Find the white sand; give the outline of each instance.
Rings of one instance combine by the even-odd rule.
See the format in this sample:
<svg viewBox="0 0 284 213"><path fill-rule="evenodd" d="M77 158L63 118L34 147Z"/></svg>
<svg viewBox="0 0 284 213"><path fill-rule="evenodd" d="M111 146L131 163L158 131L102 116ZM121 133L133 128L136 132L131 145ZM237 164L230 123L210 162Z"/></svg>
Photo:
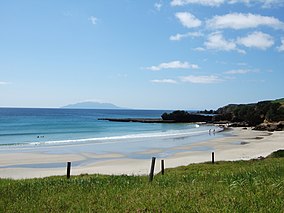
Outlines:
<svg viewBox="0 0 284 213"><path fill-rule="evenodd" d="M76 175L88 173L89 174L97 173L102 174L111 174L116 175L120 174L135 175L147 175L150 169L151 159L147 160L129 159L120 154L112 153L105 155L101 155L90 153L64 154L53 154L33 153L24 152L18 153L8 152L10 153L0 154L0 178L11 178L15 179L41 177L66 174L66 168L61 166L53 168L29 168L24 166L29 164L60 163L64 166L67 161L73 162L78 161L84 162L78 166L72 166L71 171L71 175ZM232 132L233 136L218 138L198 143L184 147L175 147L182 151L165 159L165 168L170 168L195 163L211 161L211 151L193 151L197 148L206 146L213 147L216 161L225 160L246 160L262 156L266 156L275 151L280 149L284 149L284 131L271 133L262 131L253 131L250 129L245 130L241 128L234 128ZM155 173L159 172L160 168L160 159L156 159L156 164ZM154 153L158 150L149 150L149 153ZM98 159L98 161L88 161L88 159Z"/></svg>

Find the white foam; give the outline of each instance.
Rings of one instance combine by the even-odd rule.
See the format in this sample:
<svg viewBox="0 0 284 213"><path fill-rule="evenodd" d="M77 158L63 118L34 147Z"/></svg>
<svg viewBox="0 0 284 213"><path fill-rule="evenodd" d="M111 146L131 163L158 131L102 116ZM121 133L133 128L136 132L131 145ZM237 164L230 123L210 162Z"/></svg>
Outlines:
<svg viewBox="0 0 284 213"><path fill-rule="evenodd" d="M78 139L62 140L47 141L39 142L31 142L27 144L32 145L54 145L58 144L75 143L95 142L101 144L114 143L118 142L122 140L141 139L146 138L144 139L151 138L168 138L181 137L199 135L208 133L208 132L207 128L206 130L195 131L193 131L197 129L189 129L185 130L174 130L162 132L155 132L139 134L133 134L118 136L103 137L93 138Z"/></svg>

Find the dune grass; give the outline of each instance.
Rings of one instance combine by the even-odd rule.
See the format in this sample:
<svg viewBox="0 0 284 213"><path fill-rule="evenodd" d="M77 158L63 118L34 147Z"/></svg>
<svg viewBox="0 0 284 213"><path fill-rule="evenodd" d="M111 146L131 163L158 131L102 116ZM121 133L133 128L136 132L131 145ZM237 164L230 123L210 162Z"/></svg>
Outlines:
<svg viewBox="0 0 284 213"><path fill-rule="evenodd" d="M155 176L153 182L149 183L147 176L118 176L88 175L74 176L69 179L65 177L51 177L40 179L12 180L6 179L0 179L0 212L284 212L284 158L273 158L273 156L262 160L241 161L233 162L224 162L196 164L166 170L164 175L159 174Z"/></svg>

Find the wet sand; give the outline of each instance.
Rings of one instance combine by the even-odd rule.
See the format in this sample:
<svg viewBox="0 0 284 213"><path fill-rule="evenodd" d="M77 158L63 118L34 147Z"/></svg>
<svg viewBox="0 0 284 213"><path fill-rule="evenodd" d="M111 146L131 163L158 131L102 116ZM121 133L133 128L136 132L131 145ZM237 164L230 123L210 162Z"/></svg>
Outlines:
<svg viewBox="0 0 284 213"><path fill-rule="evenodd" d="M71 175L90 174L103 174L118 175L122 174L131 175L147 175L150 169L151 159L130 159L120 153L116 153L98 154L87 152L64 154L57 154L34 152L26 151L28 152L14 152L0 153L0 177L17 179L64 175L66 174L66 162L72 162ZM193 163L205 162L211 160L211 152L215 151L215 161L226 160L226 161L243 160L247 160L262 156L264 157L277 150L284 149L284 132L279 132L253 131L250 129L235 128L227 132L227 136L222 138L215 138L205 141L192 144L187 146L175 147L173 149L175 154L169 156L164 158L166 168L170 168ZM160 159L157 158L155 172L160 172ZM149 150L148 153L154 155L160 150ZM204 148L209 146L210 149Z"/></svg>

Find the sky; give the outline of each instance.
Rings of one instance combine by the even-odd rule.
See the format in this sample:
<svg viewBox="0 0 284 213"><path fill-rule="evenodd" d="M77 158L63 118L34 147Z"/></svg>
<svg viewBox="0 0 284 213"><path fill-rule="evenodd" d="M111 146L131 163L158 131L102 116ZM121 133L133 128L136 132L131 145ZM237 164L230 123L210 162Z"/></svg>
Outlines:
<svg viewBox="0 0 284 213"><path fill-rule="evenodd" d="M0 0L0 107L59 107L69 104L86 101L95 101L111 103L123 107L138 109L215 109L230 103L248 103L284 97L284 0L125 0L50 0L46 1L30 0Z"/></svg>

